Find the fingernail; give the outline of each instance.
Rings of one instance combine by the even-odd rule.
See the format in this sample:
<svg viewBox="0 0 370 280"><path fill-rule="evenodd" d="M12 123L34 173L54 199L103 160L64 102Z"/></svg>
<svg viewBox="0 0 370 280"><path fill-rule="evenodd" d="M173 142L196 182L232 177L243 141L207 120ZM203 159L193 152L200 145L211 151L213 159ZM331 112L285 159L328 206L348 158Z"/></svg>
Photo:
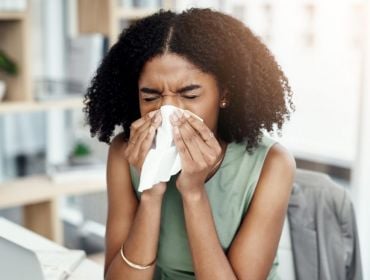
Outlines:
<svg viewBox="0 0 370 280"><path fill-rule="evenodd" d="M181 118L183 114L183 113L178 110L176 110L175 113L179 119L180 118Z"/></svg>
<svg viewBox="0 0 370 280"><path fill-rule="evenodd" d="M147 115L150 115L148 116L152 118L157 111L152 111Z"/></svg>

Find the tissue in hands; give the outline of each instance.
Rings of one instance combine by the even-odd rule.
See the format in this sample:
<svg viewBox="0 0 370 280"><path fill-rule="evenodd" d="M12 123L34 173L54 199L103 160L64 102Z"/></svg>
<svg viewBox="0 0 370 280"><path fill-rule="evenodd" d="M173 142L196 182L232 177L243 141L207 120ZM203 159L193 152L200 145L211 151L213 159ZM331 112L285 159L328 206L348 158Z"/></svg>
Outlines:
<svg viewBox="0 0 370 280"><path fill-rule="evenodd" d="M177 173L181 170L181 160L175 144L173 138L172 125L169 117L175 110L185 111L175 106L169 105L163 105L160 109L160 111L162 118L161 126L158 127L154 141L154 142L148 152L143 164L141 172L138 190L140 192L151 188L156 184L160 182L165 182L169 181L171 176ZM187 110L187 112L202 121L204 120Z"/></svg>

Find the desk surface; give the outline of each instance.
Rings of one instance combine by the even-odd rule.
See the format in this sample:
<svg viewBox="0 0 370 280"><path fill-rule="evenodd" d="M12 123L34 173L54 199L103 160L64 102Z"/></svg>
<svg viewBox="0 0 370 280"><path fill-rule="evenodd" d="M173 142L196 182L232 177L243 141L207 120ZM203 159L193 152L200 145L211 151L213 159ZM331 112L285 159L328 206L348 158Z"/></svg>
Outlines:
<svg viewBox="0 0 370 280"><path fill-rule="evenodd" d="M68 249L53 242L27 229L0 217L0 235L19 244L32 250L43 250L64 251L68 251ZM103 267L94 262L87 259L84 259L69 278L75 280L87 279L92 280L97 279L101 280L103 277Z"/></svg>
<svg viewBox="0 0 370 280"><path fill-rule="evenodd" d="M46 176L38 175L40 176L32 176L19 179L14 181L4 182L0 184L0 208L13 207L26 204L37 203L55 198L62 195L77 195L102 191L106 190L106 183L98 180L77 180L74 182L56 183L52 181Z"/></svg>

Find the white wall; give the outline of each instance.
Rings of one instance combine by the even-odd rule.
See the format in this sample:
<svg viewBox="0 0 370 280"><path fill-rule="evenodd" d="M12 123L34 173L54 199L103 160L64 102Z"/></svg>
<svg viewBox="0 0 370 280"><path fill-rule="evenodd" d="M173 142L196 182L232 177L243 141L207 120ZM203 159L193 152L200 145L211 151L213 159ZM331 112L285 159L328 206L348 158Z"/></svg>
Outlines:
<svg viewBox="0 0 370 280"><path fill-rule="evenodd" d="M357 217L362 255L362 259L364 278L366 280L370 279L370 209L369 205L370 197L370 178L369 174L370 168L370 19L368 16L366 24L362 25L365 27L364 34L364 38L366 41L364 48L366 55L364 59L364 69L362 77L363 81L363 87L361 93L361 97L359 105L359 120L358 139L356 153L356 159L354 169L352 184L352 191ZM367 6L367 12L369 12L370 5L368 1Z"/></svg>
<svg viewBox="0 0 370 280"><path fill-rule="evenodd" d="M257 33L263 35L269 30L271 40L267 42L289 80L294 92L293 100L296 106L296 111L292 116L291 121L286 123L283 133L283 137L278 139L283 143L297 156L350 167L354 160L356 143L357 127L357 113L358 101L361 83L360 76L362 55L361 50L362 41L358 40L357 32L359 16L356 1L304 1L287 0L271 2L270 20L263 16L265 2L252 4L247 13L246 20ZM267 21L273 26L269 29L265 26ZM307 40L312 37L312 41Z"/></svg>

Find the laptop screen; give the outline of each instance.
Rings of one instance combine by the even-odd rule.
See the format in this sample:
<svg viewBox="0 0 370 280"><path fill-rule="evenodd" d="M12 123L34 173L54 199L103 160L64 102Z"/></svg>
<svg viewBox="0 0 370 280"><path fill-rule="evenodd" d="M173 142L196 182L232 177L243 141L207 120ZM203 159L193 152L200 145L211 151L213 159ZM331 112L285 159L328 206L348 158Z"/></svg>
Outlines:
<svg viewBox="0 0 370 280"><path fill-rule="evenodd" d="M0 236L0 265L1 277L2 279L37 280L44 280L44 277L41 265L36 255L33 251L21 246L18 244L11 241Z"/></svg>

